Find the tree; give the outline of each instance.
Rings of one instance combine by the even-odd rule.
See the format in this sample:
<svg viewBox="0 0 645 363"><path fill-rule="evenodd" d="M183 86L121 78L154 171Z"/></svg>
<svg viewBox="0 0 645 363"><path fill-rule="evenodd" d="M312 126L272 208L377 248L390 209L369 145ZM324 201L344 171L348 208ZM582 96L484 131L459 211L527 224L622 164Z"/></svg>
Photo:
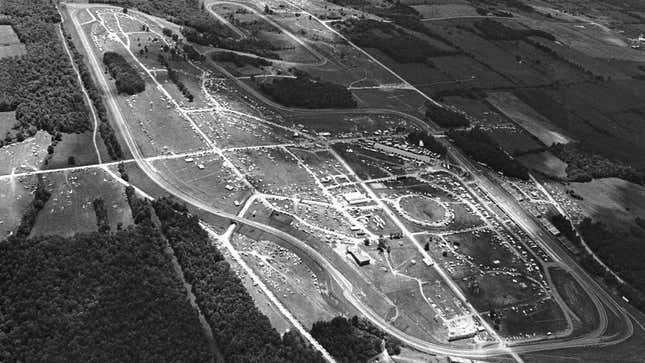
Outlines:
<svg viewBox="0 0 645 363"><path fill-rule="evenodd" d="M68 159L68 165L74 165L76 164L75 157L73 156L69 156Z"/></svg>

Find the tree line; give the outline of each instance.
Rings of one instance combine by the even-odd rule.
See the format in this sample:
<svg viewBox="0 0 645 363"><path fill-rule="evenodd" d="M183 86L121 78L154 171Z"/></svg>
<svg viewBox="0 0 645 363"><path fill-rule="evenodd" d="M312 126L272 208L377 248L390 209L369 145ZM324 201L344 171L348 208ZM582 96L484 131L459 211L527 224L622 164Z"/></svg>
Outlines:
<svg viewBox="0 0 645 363"><path fill-rule="evenodd" d="M283 338L272 327L267 317L260 312L240 280L216 247L212 245L208 234L202 229L196 216L190 214L186 207L169 199L157 199L152 204L156 215L160 220L163 234L171 245L188 281L193 287L197 303L211 327L216 342L227 362L247 362L262 357L263 361L278 362L296 362L311 363L324 361L319 353L306 344L297 332L287 333Z"/></svg>
<svg viewBox="0 0 645 363"><path fill-rule="evenodd" d="M25 55L0 59L0 111L15 111L17 134L32 136L38 129L47 131L51 134L58 132L76 133L89 130L91 125L88 112L81 92L76 81L76 75L61 43L57 28L61 20L55 6L55 2L44 0L25 1L21 0L5 0L0 3L0 14L5 14L21 42L25 44L26 50ZM13 139L4 141L12 142L17 140Z"/></svg>
<svg viewBox="0 0 645 363"><path fill-rule="evenodd" d="M401 343L399 340L383 332L372 324L367 320L355 316L349 319L342 317L336 317L329 321L320 321L313 324L311 331L311 335L337 360L343 363L368 362L383 351L384 347L390 355L396 355L400 353Z"/></svg>
<svg viewBox="0 0 645 363"><path fill-rule="evenodd" d="M27 208L22 217L19 225L15 234L16 237L23 238L28 237L35 224L38 214L45 205L51 196L51 194L44 186L42 181L39 177L34 193L34 197L31 203Z"/></svg>
<svg viewBox="0 0 645 363"><path fill-rule="evenodd" d="M103 54L103 62L106 66L110 74L115 80L116 87L119 93L123 93L129 95L133 95L145 91L145 82L134 67L121 55L115 52L108 51Z"/></svg>
<svg viewBox="0 0 645 363"><path fill-rule="evenodd" d="M449 130L447 134L455 143L461 149L472 158L478 162L485 164L493 169L502 173L507 176L524 180L528 180L529 176L527 168L509 155L486 133L481 128L477 127L470 130L461 131L455 130Z"/></svg>
<svg viewBox="0 0 645 363"><path fill-rule="evenodd" d="M163 54L159 53L158 56L159 62L166 68L169 79L175 84L182 94L186 97L189 102L193 102L194 98L193 94L190 91L180 79L178 74L172 67L169 62Z"/></svg>
<svg viewBox="0 0 645 363"><path fill-rule="evenodd" d="M537 29L520 29L508 27L500 22L489 18L477 22L473 25L482 34L484 38L491 40L524 40L530 37L538 37L553 41L556 40L555 36L545 31Z"/></svg>
<svg viewBox="0 0 645 363"><path fill-rule="evenodd" d="M431 44L425 40L401 30L391 23L382 22L370 19L358 20L357 19L348 20L343 23L345 27L343 31L350 39L354 43L362 47L374 48L384 53L394 60L401 63L421 63L432 57L445 56L455 54L455 51L441 49Z"/></svg>
<svg viewBox="0 0 645 363"><path fill-rule="evenodd" d="M256 81L261 91L280 104L291 107L297 107L314 109L327 108L352 108L356 107L356 102L351 92L344 86L329 82L311 79L305 72L299 72L296 78L281 78L262 82Z"/></svg>
<svg viewBox="0 0 645 363"><path fill-rule="evenodd" d="M584 218L577 227L585 242L594 253L613 271L628 283L621 283L588 253L583 249L582 241L568 219L558 214L550 219L553 223L566 238L583 251L583 255L578 258L580 265L592 274L602 278L612 289L616 289L620 294L628 298L632 305L645 312L645 272L642 268L642 262L645 257L641 246L643 231L616 231L601 222L595 222L589 218Z"/></svg>
<svg viewBox="0 0 645 363"><path fill-rule="evenodd" d="M65 35L65 39L72 53L74 61L77 66L84 86L91 100L99 122L99 133L105 145L109 155L113 160L117 160L123 158L123 153L113 128L109 122L107 111L102 99L101 94L98 89L87 66L83 61L83 57L77 49L72 41L71 36L67 35L63 27L61 27Z"/></svg>
<svg viewBox="0 0 645 363"><path fill-rule="evenodd" d="M549 149L553 154L567 163L566 171L568 179L573 181L584 182L590 181L594 178L603 178L614 177L626 180L636 184L645 185L645 170L635 168L622 162L615 160L611 160L593 152L589 147L579 144L554 144Z"/></svg>
<svg viewBox="0 0 645 363"><path fill-rule="evenodd" d="M431 102L426 102L425 106L426 108L425 115L440 126L450 128L464 127L468 127L470 123L464 114L460 112L455 111L446 107L443 107Z"/></svg>
<svg viewBox="0 0 645 363"><path fill-rule="evenodd" d="M447 148L432 135L426 132L420 131L413 131L408 134L406 138L407 143L419 146L422 141L423 147L433 152L444 156L447 152Z"/></svg>

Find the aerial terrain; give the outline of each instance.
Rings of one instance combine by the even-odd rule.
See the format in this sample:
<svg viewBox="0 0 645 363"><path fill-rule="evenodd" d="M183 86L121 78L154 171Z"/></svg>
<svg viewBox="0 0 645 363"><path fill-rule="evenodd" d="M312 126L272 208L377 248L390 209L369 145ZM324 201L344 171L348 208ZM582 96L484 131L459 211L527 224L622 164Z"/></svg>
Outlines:
<svg viewBox="0 0 645 363"><path fill-rule="evenodd" d="M95 0L0 0L0 362L645 362L645 3L634 0Z"/></svg>

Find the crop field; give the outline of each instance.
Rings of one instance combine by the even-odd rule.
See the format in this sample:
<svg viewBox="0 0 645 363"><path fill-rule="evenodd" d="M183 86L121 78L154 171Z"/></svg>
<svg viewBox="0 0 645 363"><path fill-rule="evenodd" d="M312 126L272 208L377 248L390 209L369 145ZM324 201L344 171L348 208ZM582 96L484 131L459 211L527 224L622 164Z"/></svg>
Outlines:
<svg viewBox="0 0 645 363"><path fill-rule="evenodd" d="M233 163L242 169L250 183L261 192L269 194L321 201L327 200L312 176L284 149L273 148L271 149L244 149L227 152Z"/></svg>
<svg viewBox="0 0 645 363"><path fill-rule="evenodd" d="M0 179L0 200L3 200L0 204L0 237L4 238L10 234L14 233L20 223L22 216L34 199L32 194L36 187L37 178L33 176L24 176L13 178L4 178Z"/></svg>
<svg viewBox="0 0 645 363"><path fill-rule="evenodd" d="M39 170L47 155L47 148L50 144L51 137L46 131L38 131L33 138L28 138L21 142L8 145L0 148L0 175L24 172L35 170Z"/></svg>
<svg viewBox="0 0 645 363"><path fill-rule="evenodd" d="M192 113L191 116L201 130L207 134L209 138L220 148L228 148L269 145L289 143L294 141L292 135L285 130L279 128L269 124L264 123L246 116L223 112L200 112Z"/></svg>
<svg viewBox="0 0 645 363"><path fill-rule="evenodd" d="M130 209L124 191L125 186L115 180L101 169L90 169L86 170L67 171L50 174L42 177L46 187L52 195L39 214L30 236L56 234L64 236L70 236L78 232L89 232L97 230L96 216L92 203L96 198L102 198L105 203L111 228L114 232L120 222L125 227L133 223Z"/></svg>
<svg viewBox="0 0 645 363"><path fill-rule="evenodd" d="M420 95L414 91L408 89L384 88L379 89L351 89L352 93L357 102L358 107L363 107L367 108L371 107L386 108L408 113L419 116L423 116L420 111L426 100Z"/></svg>
<svg viewBox="0 0 645 363"><path fill-rule="evenodd" d="M551 124L549 120L527 105L510 93L503 92L501 93L488 93L487 101L497 108L500 112L516 122L527 131L540 140L544 145L549 146L555 143L564 144L574 141L565 135L563 131Z"/></svg>
<svg viewBox="0 0 645 363"><path fill-rule="evenodd" d="M239 208L251 194L251 189L229 169L223 165L223 161L219 156L212 154L206 154L202 156L196 156L180 159L170 159L153 161L153 166L162 173L167 182L178 186L187 193L201 200L208 200L214 207L231 212L237 212Z"/></svg>

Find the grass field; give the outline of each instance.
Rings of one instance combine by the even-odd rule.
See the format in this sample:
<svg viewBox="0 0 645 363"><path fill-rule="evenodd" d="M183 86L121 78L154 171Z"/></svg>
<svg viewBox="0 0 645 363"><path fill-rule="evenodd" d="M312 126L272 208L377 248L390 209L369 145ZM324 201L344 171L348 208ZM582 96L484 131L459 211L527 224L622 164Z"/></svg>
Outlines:
<svg viewBox="0 0 645 363"><path fill-rule="evenodd" d="M163 172L165 180L174 185L179 186L183 191L200 200L209 201L212 206L233 213L239 211L239 205L243 204L252 192L229 168L223 166L223 160L217 155L208 154L203 156L194 156L192 162L185 159L172 159L160 160L153 162L154 167ZM200 164L204 169L199 169Z"/></svg>
<svg viewBox="0 0 645 363"><path fill-rule="evenodd" d="M92 139L92 132L89 131L81 134L62 134L62 140L58 142L54 149L55 150L44 169L53 169L69 167L68 158L73 157L75 161L74 165L83 165L96 164L98 160ZM99 135L97 135L97 144L102 155L103 160L109 160L109 156Z"/></svg>
<svg viewBox="0 0 645 363"><path fill-rule="evenodd" d="M0 200L3 200L0 204L0 238L4 239L9 234L15 232L20 223L23 214L27 208L33 201L33 197L32 193L36 185L36 177L30 176L12 179L0 179Z"/></svg>
<svg viewBox="0 0 645 363"><path fill-rule="evenodd" d="M416 220L428 223L438 223L447 218L448 212L445 207L430 198L417 196L411 196L409 197L405 197L400 200L400 205L406 213Z"/></svg>
<svg viewBox="0 0 645 363"><path fill-rule="evenodd" d="M245 149L226 153L235 165L242 169L250 183L260 191L265 193L291 197L297 197L303 199L326 201L326 198L313 178L294 158L282 149Z"/></svg>
<svg viewBox="0 0 645 363"><path fill-rule="evenodd" d="M69 236L79 232L88 232L97 230L95 210L92 205L93 200L100 197L104 200L111 228L115 230L118 223L122 223L124 227L133 223L130 208L125 197L124 186L116 181L109 175L100 169L87 169L89 170L67 171L49 174L44 179L48 190L53 194L40 212L30 236L54 234Z"/></svg>
<svg viewBox="0 0 645 363"><path fill-rule="evenodd" d="M0 175L39 170L47 155L47 148L50 144L51 137L47 132L39 131L34 137L26 139L22 142L11 144L0 148Z"/></svg>
<svg viewBox="0 0 645 363"><path fill-rule="evenodd" d="M567 163L558 158L548 151L542 151L544 152L533 153L519 156L515 158L528 168L533 169L541 173L558 178L565 179L567 175L566 171Z"/></svg>
<svg viewBox="0 0 645 363"><path fill-rule="evenodd" d="M0 112L0 138L4 139L4 138L7 133L11 133L13 127L16 123L15 115L15 111L10 111L8 112Z"/></svg>
<svg viewBox="0 0 645 363"><path fill-rule="evenodd" d="M18 56L26 54L26 50L25 45L21 43L17 35L13 29L11 25L0 25L0 59L6 57L11 57Z"/></svg>
<svg viewBox="0 0 645 363"><path fill-rule="evenodd" d="M584 290L573 278L569 273L561 269L551 269L550 272L555 285L565 302L579 319L575 319L576 328L580 331L585 331L594 328L598 322L598 314L595 307Z"/></svg>
<svg viewBox="0 0 645 363"><path fill-rule="evenodd" d="M604 178L585 183L572 183L568 186L584 199L576 202L582 207L584 214L592 218L603 222L614 228L621 229L629 229L629 225L637 228L634 223L634 218L638 216L645 219L645 187L640 186L617 178Z"/></svg>

